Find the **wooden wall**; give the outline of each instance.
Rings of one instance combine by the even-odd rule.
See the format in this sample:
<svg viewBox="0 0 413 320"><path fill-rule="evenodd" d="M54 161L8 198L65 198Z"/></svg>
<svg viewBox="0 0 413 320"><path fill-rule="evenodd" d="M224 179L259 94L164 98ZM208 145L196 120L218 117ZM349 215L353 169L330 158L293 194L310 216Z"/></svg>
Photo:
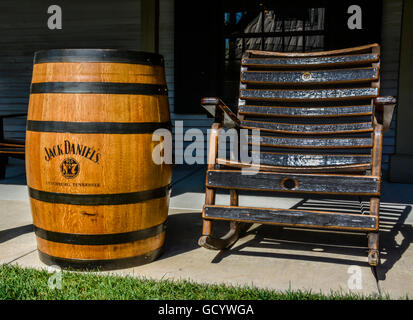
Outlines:
<svg viewBox="0 0 413 320"><path fill-rule="evenodd" d="M85 1L77 0L47 0L1 0L0 5L0 113L27 111L30 84L31 80L33 55L36 50L56 48L100 48L139 49L140 35L140 0L89 0ZM25 131L25 119L6 119L6 137L24 139ZM62 9L62 30L49 30L47 23L49 16L47 9L52 4L59 5Z"/></svg>
<svg viewBox="0 0 413 320"><path fill-rule="evenodd" d="M168 94L171 112L175 111L174 110L174 98L175 94L174 85L174 0L160 0L159 9L159 53L164 56L165 68L166 79L168 88Z"/></svg>
<svg viewBox="0 0 413 320"><path fill-rule="evenodd" d="M381 46L381 70L380 74L381 80L381 95L386 95L397 96L398 92L399 63L400 57L400 38L402 14L403 0L383 0L382 19ZM396 112L395 112L391 126L391 130L384 135L383 144L383 164L382 168L387 171L388 168L390 155L395 152L395 146ZM387 178L386 174L383 178Z"/></svg>

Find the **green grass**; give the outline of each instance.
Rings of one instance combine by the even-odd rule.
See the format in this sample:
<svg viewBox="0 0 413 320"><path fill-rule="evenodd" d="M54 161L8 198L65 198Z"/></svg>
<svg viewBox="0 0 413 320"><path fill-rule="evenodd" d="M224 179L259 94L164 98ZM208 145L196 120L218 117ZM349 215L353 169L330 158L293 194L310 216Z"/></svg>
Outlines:
<svg viewBox="0 0 413 320"><path fill-rule="evenodd" d="M149 279L126 276L104 275L93 272L83 273L62 271L62 287L53 289L48 286L49 278L54 274L44 270L28 269L7 265L0 265L0 299L37 300L51 300L55 299L62 300L73 300L80 299L84 300L95 299L103 300L108 299L136 300L153 299L176 299L191 300L196 299L225 300L229 299L240 300L329 300L388 299L390 298L376 295L367 296L340 292L332 292L328 295L298 290L279 291L267 290L244 286L232 286L220 284L198 284L187 280L173 281L165 280L157 281Z"/></svg>

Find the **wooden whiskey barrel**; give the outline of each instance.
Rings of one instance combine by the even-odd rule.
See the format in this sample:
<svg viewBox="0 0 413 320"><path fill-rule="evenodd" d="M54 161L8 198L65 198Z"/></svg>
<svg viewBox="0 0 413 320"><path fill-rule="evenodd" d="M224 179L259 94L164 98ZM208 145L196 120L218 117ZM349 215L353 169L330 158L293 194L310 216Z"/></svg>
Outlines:
<svg viewBox="0 0 413 320"><path fill-rule="evenodd" d="M156 165L152 159L152 151L159 142L152 140L152 133L159 128L170 128L170 118L167 92L162 56L150 53L102 49L61 49L36 52L35 56L28 115L26 141L26 173L34 225L40 259L47 264L55 264L65 267L88 269L94 268L113 269L132 266L150 262L158 257L164 244L171 178L171 164Z"/></svg>

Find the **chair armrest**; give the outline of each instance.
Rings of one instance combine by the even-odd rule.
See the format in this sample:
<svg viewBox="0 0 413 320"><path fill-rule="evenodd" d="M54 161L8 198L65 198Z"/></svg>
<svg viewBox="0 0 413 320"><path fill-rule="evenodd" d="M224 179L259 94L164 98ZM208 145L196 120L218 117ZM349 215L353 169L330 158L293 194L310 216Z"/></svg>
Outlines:
<svg viewBox="0 0 413 320"><path fill-rule="evenodd" d="M24 148L25 146L25 141L17 140L6 139L2 139L1 141L0 139L0 148L3 147L21 148Z"/></svg>
<svg viewBox="0 0 413 320"><path fill-rule="evenodd" d="M202 99L201 100L201 105L215 118L215 122L223 124L224 127L229 128L237 128L240 126L240 122L237 116L231 110L221 99L214 97L207 97Z"/></svg>
<svg viewBox="0 0 413 320"><path fill-rule="evenodd" d="M13 114L0 114L0 118L9 118L14 117L27 116L27 113L15 113Z"/></svg>
<svg viewBox="0 0 413 320"><path fill-rule="evenodd" d="M376 117L378 122L383 125L383 132L385 132L389 131L396 103L396 98L395 98L391 96L387 96L385 97L378 97L374 99L375 108L376 112Z"/></svg>

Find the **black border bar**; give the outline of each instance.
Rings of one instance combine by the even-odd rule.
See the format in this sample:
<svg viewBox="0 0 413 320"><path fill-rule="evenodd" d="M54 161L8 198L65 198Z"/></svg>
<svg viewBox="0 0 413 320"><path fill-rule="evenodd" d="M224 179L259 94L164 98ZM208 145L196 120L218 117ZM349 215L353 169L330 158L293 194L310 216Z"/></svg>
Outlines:
<svg viewBox="0 0 413 320"><path fill-rule="evenodd" d="M27 120L27 124L26 128L28 131L41 132L69 133L90 134L151 134L158 129L166 129L171 130L172 126L170 121L164 122L135 122L131 123L119 122L77 122L55 121L49 121Z"/></svg>
<svg viewBox="0 0 413 320"><path fill-rule="evenodd" d="M163 245L159 248L141 255L126 258L112 259L97 260L75 259L64 258L51 256L40 251L38 251L40 260L44 263L48 265L57 265L63 268L70 269L75 269L90 270L95 269L102 270L109 270L129 268L149 263L153 261L157 258L162 254L164 250Z"/></svg>
<svg viewBox="0 0 413 320"><path fill-rule="evenodd" d="M47 230L34 226L36 236L45 240L60 243L79 245L109 245L129 243L157 236L166 230L166 221L158 225L148 228L129 232L112 234L77 234L57 232Z"/></svg>
<svg viewBox="0 0 413 320"><path fill-rule="evenodd" d="M60 62L92 62L115 63L141 64L144 65L156 65L161 66L165 63L162 55L154 53L144 52L129 50L103 49L53 49L49 50L43 50L35 52L34 60L34 64Z"/></svg>
<svg viewBox="0 0 413 320"><path fill-rule="evenodd" d="M132 83L103 82L43 82L39 83L31 83L31 94L63 93L72 94L118 94L141 95L167 95L168 91L167 86L163 84Z"/></svg>
<svg viewBox="0 0 413 320"><path fill-rule="evenodd" d="M155 189L141 191L128 193L110 194L73 194L49 192L39 190L28 187L30 197L36 200L51 203L79 205L89 206L104 205L113 205L132 204L163 197L168 195L171 185L169 185Z"/></svg>

